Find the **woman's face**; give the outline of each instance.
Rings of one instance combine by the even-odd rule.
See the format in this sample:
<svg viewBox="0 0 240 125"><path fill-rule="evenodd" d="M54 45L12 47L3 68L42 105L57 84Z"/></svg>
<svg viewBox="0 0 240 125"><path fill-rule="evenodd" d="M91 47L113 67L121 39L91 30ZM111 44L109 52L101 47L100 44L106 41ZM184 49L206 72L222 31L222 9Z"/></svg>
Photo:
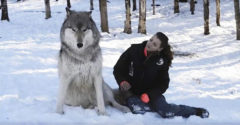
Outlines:
<svg viewBox="0 0 240 125"><path fill-rule="evenodd" d="M158 39L156 35L155 35L149 40L148 41L146 45L147 52L148 51L152 52L157 51L161 51L162 50L161 45L162 41L161 43L161 40Z"/></svg>

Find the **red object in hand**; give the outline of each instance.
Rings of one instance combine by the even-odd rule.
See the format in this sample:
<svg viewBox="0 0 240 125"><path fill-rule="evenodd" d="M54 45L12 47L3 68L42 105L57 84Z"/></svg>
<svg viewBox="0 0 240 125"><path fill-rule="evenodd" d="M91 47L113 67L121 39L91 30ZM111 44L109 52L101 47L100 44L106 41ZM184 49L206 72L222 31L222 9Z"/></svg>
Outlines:
<svg viewBox="0 0 240 125"><path fill-rule="evenodd" d="M141 95L141 98L142 102L147 103L150 101L148 94L144 93Z"/></svg>

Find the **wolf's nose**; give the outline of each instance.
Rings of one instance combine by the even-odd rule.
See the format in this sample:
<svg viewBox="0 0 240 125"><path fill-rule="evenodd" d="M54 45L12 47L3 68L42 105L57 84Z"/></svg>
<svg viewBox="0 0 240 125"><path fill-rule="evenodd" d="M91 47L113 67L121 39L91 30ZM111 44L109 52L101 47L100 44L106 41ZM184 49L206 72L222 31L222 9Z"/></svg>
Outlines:
<svg viewBox="0 0 240 125"><path fill-rule="evenodd" d="M79 48L80 48L84 45L82 43L78 43L77 46Z"/></svg>

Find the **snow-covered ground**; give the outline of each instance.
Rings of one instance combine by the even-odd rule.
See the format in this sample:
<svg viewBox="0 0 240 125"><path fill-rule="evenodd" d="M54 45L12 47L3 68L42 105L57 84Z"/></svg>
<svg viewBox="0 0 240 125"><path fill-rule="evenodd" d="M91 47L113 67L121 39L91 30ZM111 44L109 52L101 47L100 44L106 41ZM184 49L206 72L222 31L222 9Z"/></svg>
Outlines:
<svg viewBox="0 0 240 125"><path fill-rule="evenodd" d="M132 25L133 33L129 35L122 33L125 19L125 9L124 0L111 0L108 4L108 17L110 30L110 34L102 33L102 37L100 45L103 52L103 77L112 88L118 88L112 73L113 67L120 55L126 49L133 43L139 43L150 38L154 34L159 31L163 32L168 35L173 49L177 53L189 53L189 56L176 56L170 69L170 76L171 80L169 88L165 94L166 98L169 103L183 104L199 107L204 107L208 109L211 116L207 119L203 119L193 116L188 119L177 117L173 119L162 119L155 113L147 113L143 115L136 115L129 113L125 114L111 107L107 107L107 112L110 116L98 116L95 110L65 106L65 115L60 115L55 112L56 100L59 83L57 72L57 57L60 46L59 33L61 25L65 17L65 8L66 4L65 0L51 0L51 4L52 18L45 20L45 14L41 11L45 10L43 0L27 0L17 3L13 0L8 0L8 6L10 22L0 21L0 124L10 124L14 123L25 124L57 124L61 123L68 124L105 124L134 125L167 124L239 124L240 119L240 41L236 40L234 9L233 0L221 0L221 27L216 26L215 19L215 1L210 0L210 35L207 36L203 35L203 11L202 0L197 1L195 15L191 15L188 3L180 3L180 14L173 14L173 0L156 0L161 6L156 8L156 15L152 15L151 0L147 0L147 35L137 34L138 18L138 11L132 13ZM72 4L74 10L89 10L89 1L83 0L71 0ZM97 25L100 30L100 19L98 6L98 0L95 0L92 16Z"/></svg>

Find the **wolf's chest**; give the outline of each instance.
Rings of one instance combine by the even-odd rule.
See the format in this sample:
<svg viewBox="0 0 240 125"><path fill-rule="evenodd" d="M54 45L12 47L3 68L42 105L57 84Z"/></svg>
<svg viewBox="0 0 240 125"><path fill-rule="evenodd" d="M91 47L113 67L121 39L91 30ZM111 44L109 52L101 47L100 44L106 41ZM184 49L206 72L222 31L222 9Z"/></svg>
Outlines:
<svg viewBox="0 0 240 125"><path fill-rule="evenodd" d="M97 58L97 60L93 61L88 60L90 59L80 60L76 60L78 59L73 60L70 58L64 58L61 64L64 69L71 73L73 75L80 74L85 76L88 75L93 75L97 73L101 72L102 66L102 62L101 58Z"/></svg>
<svg viewBox="0 0 240 125"><path fill-rule="evenodd" d="M75 67L74 71L71 72L74 72L74 84L77 84L75 85L81 88L83 87L85 88L89 88L89 89L93 87L94 79L95 76L97 75L95 71L96 68L95 65L91 64L83 64L85 65L80 65Z"/></svg>
<svg viewBox="0 0 240 125"><path fill-rule="evenodd" d="M79 64L77 67L77 72L81 73L83 75L94 75L98 72L100 72L102 64L101 66L101 63L93 62L85 62L87 63Z"/></svg>

